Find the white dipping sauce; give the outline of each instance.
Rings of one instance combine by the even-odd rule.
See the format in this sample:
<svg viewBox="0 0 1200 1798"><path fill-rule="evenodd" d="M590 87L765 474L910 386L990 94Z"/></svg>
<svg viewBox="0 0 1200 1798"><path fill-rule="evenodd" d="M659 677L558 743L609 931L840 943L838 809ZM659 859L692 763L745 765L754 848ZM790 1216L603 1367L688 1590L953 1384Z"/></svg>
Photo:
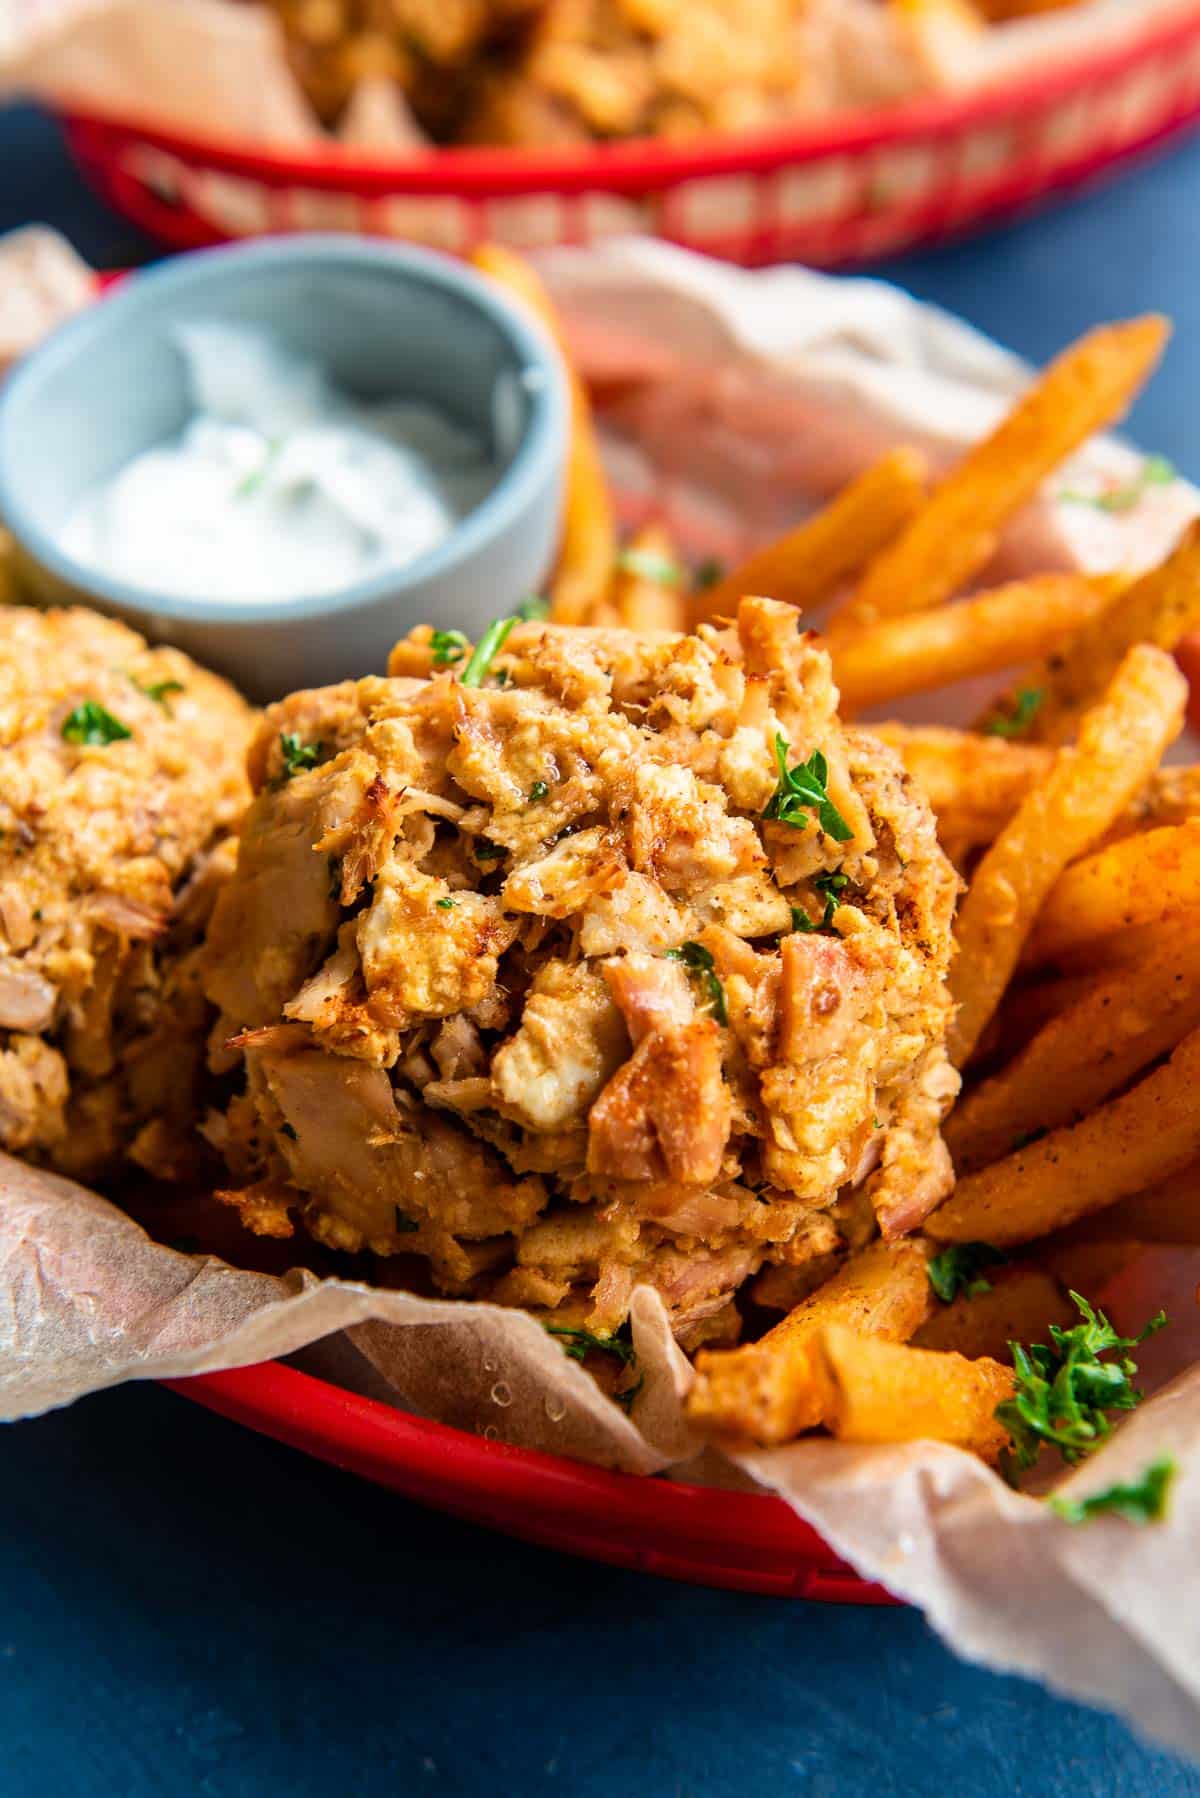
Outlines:
<svg viewBox="0 0 1200 1798"><path fill-rule="evenodd" d="M195 414L179 438L151 448L81 498L60 535L63 549L78 561L152 592L217 600L265 600L332 591L413 559L440 543L494 485L497 470L485 446L443 414L417 402L358 403L335 390L322 370L287 351L265 331L213 322L194 322L172 334L185 365Z"/></svg>

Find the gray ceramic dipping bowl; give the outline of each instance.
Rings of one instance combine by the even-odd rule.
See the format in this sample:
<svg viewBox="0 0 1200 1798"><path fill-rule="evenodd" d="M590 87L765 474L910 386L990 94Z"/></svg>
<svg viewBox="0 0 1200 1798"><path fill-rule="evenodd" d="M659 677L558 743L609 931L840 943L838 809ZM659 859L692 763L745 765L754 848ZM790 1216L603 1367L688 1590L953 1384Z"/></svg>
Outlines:
<svg viewBox="0 0 1200 1798"><path fill-rule="evenodd" d="M421 621L462 629L474 637L489 619L509 612L543 581L555 547L567 439L568 398L557 357L539 331L470 270L434 253L332 235L296 236L186 255L129 279L104 300L57 331L13 372L0 395L0 514L30 565L39 594L76 597L226 674L255 700L382 670L394 640ZM191 414L182 361L171 340L172 326L200 319L267 327L288 348L324 367L338 386L359 399L410 398L436 405L479 437L497 461L496 484L441 545L411 562L338 591L273 600L212 600L159 595L114 578L63 553L56 536L80 496L150 446L178 434Z"/></svg>

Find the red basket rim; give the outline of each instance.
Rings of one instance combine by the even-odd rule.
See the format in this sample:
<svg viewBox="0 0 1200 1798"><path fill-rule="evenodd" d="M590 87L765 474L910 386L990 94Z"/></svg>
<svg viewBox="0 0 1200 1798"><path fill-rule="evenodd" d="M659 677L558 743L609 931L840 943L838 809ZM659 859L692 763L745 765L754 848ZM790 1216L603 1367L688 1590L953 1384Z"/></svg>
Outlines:
<svg viewBox="0 0 1200 1798"><path fill-rule="evenodd" d="M353 1393L277 1361L163 1382L167 1387L231 1419L299 1450L453 1514L558 1548L692 1581L853 1602L894 1603L892 1597L848 1568L814 1529L777 1496L698 1486L598 1468L566 1457L492 1441Z"/></svg>
<svg viewBox="0 0 1200 1798"><path fill-rule="evenodd" d="M314 187L386 192L400 179L408 192L452 190L463 195L555 189L568 192L601 183L611 189L657 185L690 178L767 169L816 157L950 134L1025 110L1047 107L1083 86L1111 79L1150 55L1166 54L1200 30L1200 0L1088 54L1060 61L1033 75L1023 72L968 94L928 95L893 106L844 111L819 120L730 136L712 135L673 144L650 138L546 151L492 147L440 148L410 157L367 155L330 143L310 152L287 151L249 139L236 142L165 128L72 105L61 109L68 123L121 129L158 148L230 173L253 173L282 182L300 179Z"/></svg>

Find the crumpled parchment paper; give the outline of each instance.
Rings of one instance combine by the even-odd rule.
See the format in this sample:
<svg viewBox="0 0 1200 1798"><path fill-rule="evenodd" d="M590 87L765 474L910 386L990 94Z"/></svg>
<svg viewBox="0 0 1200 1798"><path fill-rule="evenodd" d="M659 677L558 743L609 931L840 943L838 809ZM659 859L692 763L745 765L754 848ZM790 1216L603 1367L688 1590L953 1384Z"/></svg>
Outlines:
<svg viewBox="0 0 1200 1798"><path fill-rule="evenodd" d="M271 11L239 0L0 0L0 86L31 93L57 106L153 127L280 150L301 150L319 145L420 156L428 146L394 83L365 80L350 100L334 139L325 132L289 67L282 27ZM940 27L870 0L811 0L805 28L809 90L805 117L848 107L885 106L923 91L979 89L1027 70L1039 72L1107 45L1117 48L1150 18L1168 19L1191 9L1195 0L1095 0L1010 21L975 33L956 27L952 12Z"/></svg>
<svg viewBox="0 0 1200 1798"><path fill-rule="evenodd" d="M1143 1530L1109 1517L1076 1529L963 1453L938 1444L861 1449L818 1440L733 1457L739 1468L795 1506L853 1566L920 1606L951 1646L982 1664L1039 1678L1062 1693L1109 1706L1171 1746L1200 1756L1200 1613L1193 1601L1200 1531L1200 1250L1148 1247L1096 1299L1128 1333L1165 1303L1173 1324L1138 1352L1150 1399L1067 1484L1082 1493L1139 1473L1153 1456L1170 1451L1180 1465L1168 1520ZM920 440L939 467L994 420L1025 376L1021 364L962 325L881 285L787 271L749 275L653 244L628 242L585 253L555 252L544 263L584 365L606 403L610 453L636 503L666 503L676 517L740 546L790 522L889 443ZM281 1279L158 1245L109 1202L0 1156L0 1418L29 1416L130 1378L178 1377L289 1354L317 1341L347 1341L397 1404L483 1434L643 1474L685 1466L698 1448L680 1413L691 1370L672 1340L656 1293L635 1293L632 1328L644 1382L627 1418L529 1317L502 1308L435 1300L298 1271ZM1009 566L1132 565L1154 559L1200 506L1185 482L1155 487L1135 509L1112 515L1055 496L1138 469L1136 452L1109 440L1089 446L1012 531L1002 553Z"/></svg>

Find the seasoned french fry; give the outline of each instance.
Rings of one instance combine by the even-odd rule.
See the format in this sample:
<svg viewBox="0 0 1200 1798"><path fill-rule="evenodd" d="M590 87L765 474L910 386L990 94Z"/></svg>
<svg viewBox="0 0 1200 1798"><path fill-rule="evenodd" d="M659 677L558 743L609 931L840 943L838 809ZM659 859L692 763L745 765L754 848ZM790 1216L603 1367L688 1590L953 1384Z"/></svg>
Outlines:
<svg viewBox="0 0 1200 1798"><path fill-rule="evenodd" d="M1019 1138L1076 1121L1200 1026L1200 932L1173 946L1169 945L1149 962L1114 971L1089 987L1073 1005L1050 1020L1011 1063L967 1094L947 1120L942 1132L960 1177L1009 1153Z"/></svg>
<svg viewBox="0 0 1200 1798"><path fill-rule="evenodd" d="M1077 1321L1077 1310L1061 1285L1049 1273L1036 1268L989 1269L990 1289L971 1297L963 1293L950 1304L940 1306L912 1338L913 1346L945 1352L949 1350L972 1359L986 1356L1008 1364L1010 1342L1044 1341L1051 1322L1064 1326Z"/></svg>
<svg viewBox="0 0 1200 1798"><path fill-rule="evenodd" d="M616 526L607 480L602 466L587 393L569 358L552 301L532 267L515 253L497 244L482 244L471 257L477 269L532 311L562 351L570 391L572 425L567 464L563 527L557 567L551 586L555 622L574 624L590 622L607 597L616 559Z"/></svg>
<svg viewBox="0 0 1200 1798"><path fill-rule="evenodd" d="M1200 818L1123 839L1086 857L1064 871L1049 892L1029 943L1027 962L1037 966L1083 952L1115 932L1159 924L1178 915L1200 911Z"/></svg>
<svg viewBox="0 0 1200 1798"><path fill-rule="evenodd" d="M844 709L850 712L1015 665L1059 642L1109 601L1108 582L1073 574L1052 574L1015 582L949 606L911 616L889 618L861 629L838 631L827 640Z"/></svg>
<svg viewBox="0 0 1200 1798"><path fill-rule="evenodd" d="M820 1400L813 1387L812 1343L825 1324L841 1323L861 1334L906 1340L931 1311L934 1301L926 1270L928 1248L919 1240L907 1238L893 1243L874 1242L850 1258L837 1273L755 1343L734 1350L702 1352L696 1359L696 1379L687 1403L690 1420L712 1433L770 1444L785 1441L820 1422Z"/></svg>
<svg viewBox="0 0 1200 1798"><path fill-rule="evenodd" d="M965 1064L1007 986L1042 903L1070 862L1103 834L1144 783L1181 726L1187 688L1169 656L1145 644L1129 651L1102 702L1083 717L1077 746L1063 749L1046 779L1032 791L982 859L960 909L956 933L960 951L951 973L951 989L959 1007L950 1035L950 1054L959 1066Z"/></svg>
<svg viewBox="0 0 1200 1798"><path fill-rule="evenodd" d="M814 1388L820 1390L826 1426L839 1440L876 1443L930 1440L948 1442L993 1463L1010 1440L995 1416L996 1406L1013 1394L1013 1371L990 1359L969 1360L959 1354L912 1347L859 1334L844 1326L828 1325L816 1339Z"/></svg>
<svg viewBox="0 0 1200 1798"><path fill-rule="evenodd" d="M807 609L821 602L850 579L915 515L925 496L926 463L917 452L902 448L892 451L839 492L827 506L807 521L755 554L714 585L692 596L693 623L734 611L743 594L762 594Z"/></svg>
<svg viewBox="0 0 1200 1798"><path fill-rule="evenodd" d="M926 1231L935 1241L985 1241L999 1248L1027 1242L1061 1228L1169 1176L1200 1156L1200 1031L1194 1031L1179 1044L1169 1060L1121 1096L1108 1101L1072 1127L1057 1129L1004 1159L962 1179L949 1199L926 1221Z"/></svg>
<svg viewBox="0 0 1200 1798"><path fill-rule="evenodd" d="M669 533L661 523L652 523L635 532L618 558L611 599L615 622L626 628L640 632L660 630L683 633L687 628L687 601L683 589L684 573Z"/></svg>
<svg viewBox="0 0 1200 1798"><path fill-rule="evenodd" d="M989 562L1004 524L1032 497L1042 480L1068 455L1095 432L1120 417L1161 356L1168 333L1166 321L1153 315L1092 331L1057 359L988 438L971 450L938 487L902 535L872 561L839 622L858 627L898 613L927 609L950 597Z"/></svg>
<svg viewBox="0 0 1200 1798"><path fill-rule="evenodd" d="M872 726L874 733L895 749L934 810L942 842L968 850L990 842L1013 814L1032 786L1047 774L1055 753L1047 747L1011 742L1003 738L936 726L910 726L890 721Z"/></svg>
<svg viewBox="0 0 1200 1798"><path fill-rule="evenodd" d="M1084 710L1101 694L1129 647L1147 641L1171 652L1186 634L1200 627L1200 520L1189 524L1174 551L1165 561L1128 586L1039 667L1023 676L1019 684L1040 696L1026 733L1028 740L1056 744L1071 740ZM988 719L1004 715L1011 705L1011 695L989 710Z"/></svg>
<svg viewBox="0 0 1200 1798"><path fill-rule="evenodd" d="M1103 1240L1113 1238L1135 1239L1143 1243L1164 1243L1200 1246L1200 1163L1191 1163L1151 1186L1119 1201L1104 1211L1063 1233L1063 1240Z"/></svg>
<svg viewBox="0 0 1200 1798"><path fill-rule="evenodd" d="M1143 790L1097 845L1098 849L1142 831L1186 822L1193 818L1200 818L1200 763L1159 768ZM1038 746L1028 745L1029 752L1037 754Z"/></svg>

